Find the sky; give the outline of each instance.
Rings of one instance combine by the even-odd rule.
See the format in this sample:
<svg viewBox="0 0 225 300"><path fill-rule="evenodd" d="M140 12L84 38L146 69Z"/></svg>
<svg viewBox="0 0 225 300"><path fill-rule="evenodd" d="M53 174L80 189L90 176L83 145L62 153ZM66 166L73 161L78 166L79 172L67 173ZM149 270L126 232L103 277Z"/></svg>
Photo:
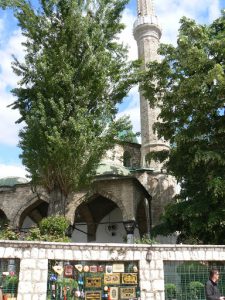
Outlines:
<svg viewBox="0 0 225 300"><path fill-rule="evenodd" d="M19 60L23 58L23 50L21 44L23 40L20 30L17 26L17 22L11 11L4 11L0 10L0 177L16 176L25 177L26 173L25 168L22 164L19 158L20 150L18 146L19 140L18 133L22 126L14 122L20 117L18 112L8 107L15 100L10 92L12 88L16 87L18 79L11 69L12 55L14 54ZM205 24L209 24L220 15L220 11L225 8L225 0L155 0L155 11L162 29L162 42L175 44L179 25L179 19L183 16L195 19L198 23ZM128 46L129 52L129 59L137 59L137 46L132 34L133 24L136 18L136 0L131 0L124 11L122 20L125 24L126 28L122 33L120 37L121 41ZM138 87L134 87L119 108L118 116L129 115L133 125L134 131L140 131L139 98L138 91Z"/></svg>

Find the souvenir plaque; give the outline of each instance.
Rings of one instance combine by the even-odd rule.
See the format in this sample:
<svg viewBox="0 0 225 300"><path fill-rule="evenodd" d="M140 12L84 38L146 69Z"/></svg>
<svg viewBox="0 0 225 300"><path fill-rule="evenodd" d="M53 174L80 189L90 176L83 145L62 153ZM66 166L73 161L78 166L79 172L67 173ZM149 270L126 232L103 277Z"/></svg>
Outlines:
<svg viewBox="0 0 225 300"><path fill-rule="evenodd" d="M76 264L74 267L80 272L82 272L83 268L84 267L80 264Z"/></svg>
<svg viewBox="0 0 225 300"><path fill-rule="evenodd" d="M104 274L104 284L109 285L116 285L120 284L120 273L114 273L112 274Z"/></svg>
<svg viewBox="0 0 225 300"><path fill-rule="evenodd" d="M83 269L85 271L83 272L88 272L89 270L89 266L87 265L85 265Z"/></svg>
<svg viewBox="0 0 225 300"><path fill-rule="evenodd" d="M97 271L97 266L95 265L91 265L93 266L90 266L89 272L91 272L96 273Z"/></svg>
<svg viewBox="0 0 225 300"><path fill-rule="evenodd" d="M56 265L52 267L55 273L58 273L56 274L61 275L63 272L63 267L59 265Z"/></svg>
<svg viewBox="0 0 225 300"><path fill-rule="evenodd" d="M120 299L132 299L136 297L136 294L135 287L121 287L120 290Z"/></svg>
<svg viewBox="0 0 225 300"><path fill-rule="evenodd" d="M118 272L123 273L124 271L124 264L120 263L122 264L113 264L113 274L115 272L116 273L120 273Z"/></svg>
<svg viewBox="0 0 225 300"><path fill-rule="evenodd" d="M104 272L105 270L105 266L104 265L100 265L97 267L97 271L100 272Z"/></svg>
<svg viewBox="0 0 225 300"><path fill-rule="evenodd" d="M137 284L137 273L123 273L122 276L122 284Z"/></svg>
<svg viewBox="0 0 225 300"><path fill-rule="evenodd" d="M101 277L86 277L85 280L85 287L90 288L101 288Z"/></svg>
<svg viewBox="0 0 225 300"><path fill-rule="evenodd" d="M73 277L73 266L71 265L65 265L64 268L64 276L68 278L69 276L69 278Z"/></svg>
<svg viewBox="0 0 225 300"><path fill-rule="evenodd" d="M85 294L85 300L100 300L102 299L101 295L101 291L86 291Z"/></svg>
<svg viewBox="0 0 225 300"><path fill-rule="evenodd" d="M118 300L119 298L119 288L117 287L110 287L109 292L109 299L112 300Z"/></svg>
<svg viewBox="0 0 225 300"><path fill-rule="evenodd" d="M108 274L112 274L113 273L113 269L112 265L106 265L105 270L106 273Z"/></svg>

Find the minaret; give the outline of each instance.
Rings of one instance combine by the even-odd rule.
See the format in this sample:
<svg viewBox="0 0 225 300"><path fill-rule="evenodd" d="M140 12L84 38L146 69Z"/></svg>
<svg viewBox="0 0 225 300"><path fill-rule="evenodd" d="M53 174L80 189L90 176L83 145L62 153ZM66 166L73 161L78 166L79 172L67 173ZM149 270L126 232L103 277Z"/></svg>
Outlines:
<svg viewBox="0 0 225 300"><path fill-rule="evenodd" d="M137 0L137 4L138 14L137 19L134 24L134 37L137 42L138 50L138 56L143 62L143 67L146 68L146 64L150 62L155 60L159 61L159 55L156 53L159 47L161 35L162 33L156 16L154 7L153 0ZM157 120L158 116L160 112L159 108L151 109L147 100L143 96L140 90L140 105L141 127L141 136L142 140L141 155L142 167L148 167L153 168L157 172L161 170L161 166L159 163L152 161L149 166L146 162L145 157L148 152L152 151L158 151L169 148L168 144L164 141L158 138L156 133L154 133L153 129L153 125Z"/></svg>

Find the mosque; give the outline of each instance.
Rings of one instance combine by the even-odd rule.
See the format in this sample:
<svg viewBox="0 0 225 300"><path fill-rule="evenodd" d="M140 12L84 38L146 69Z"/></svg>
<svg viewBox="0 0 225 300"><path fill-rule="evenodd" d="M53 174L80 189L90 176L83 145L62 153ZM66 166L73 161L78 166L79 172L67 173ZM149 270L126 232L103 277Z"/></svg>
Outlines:
<svg viewBox="0 0 225 300"><path fill-rule="evenodd" d="M117 143L114 148L107 152L98 167L96 177L88 190L83 190L69 195L65 209L65 214L71 223L72 242L98 242L119 243L124 242L127 236L134 234L135 238L150 236L152 226L157 224L166 204L170 202L176 191L176 181L172 176L168 175L159 163L153 162L148 164L144 156L151 151L157 151L170 148L164 140L158 138L152 127L160 112L158 108L152 109L140 91L141 145L135 140L128 142ZM41 219L51 214L49 210L49 195L40 187L34 191L28 181L22 178L2 178L0 182L0 220L7 220L12 227L24 230L39 223ZM133 32L138 48L138 55L144 62L144 67L149 61L160 60L157 51L162 33L155 12L153 0L137 0L137 18L134 24ZM169 238L159 238L159 242L170 242Z"/></svg>

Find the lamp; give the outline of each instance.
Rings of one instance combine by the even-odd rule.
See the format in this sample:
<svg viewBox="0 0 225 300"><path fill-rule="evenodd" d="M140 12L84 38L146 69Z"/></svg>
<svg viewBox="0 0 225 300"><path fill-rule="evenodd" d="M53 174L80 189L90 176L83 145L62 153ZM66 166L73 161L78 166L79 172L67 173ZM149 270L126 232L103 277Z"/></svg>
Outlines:
<svg viewBox="0 0 225 300"><path fill-rule="evenodd" d="M146 261L151 262L152 258L152 251L148 251L146 255Z"/></svg>
<svg viewBox="0 0 225 300"><path fill-rule="evenodd" d="M136 221L134 220L126 220L128 221L124 221L123 223L127 234L134 234L134 230L136 225Z"/></svg>
<svg viewBox="0 0 225 300"><path fill-rule="evenodd" d="M133 244L134 242L134 230L136 225L136 221L134 220L128 220L123 222L127 235L127 243L129 244Z"/></svg>

